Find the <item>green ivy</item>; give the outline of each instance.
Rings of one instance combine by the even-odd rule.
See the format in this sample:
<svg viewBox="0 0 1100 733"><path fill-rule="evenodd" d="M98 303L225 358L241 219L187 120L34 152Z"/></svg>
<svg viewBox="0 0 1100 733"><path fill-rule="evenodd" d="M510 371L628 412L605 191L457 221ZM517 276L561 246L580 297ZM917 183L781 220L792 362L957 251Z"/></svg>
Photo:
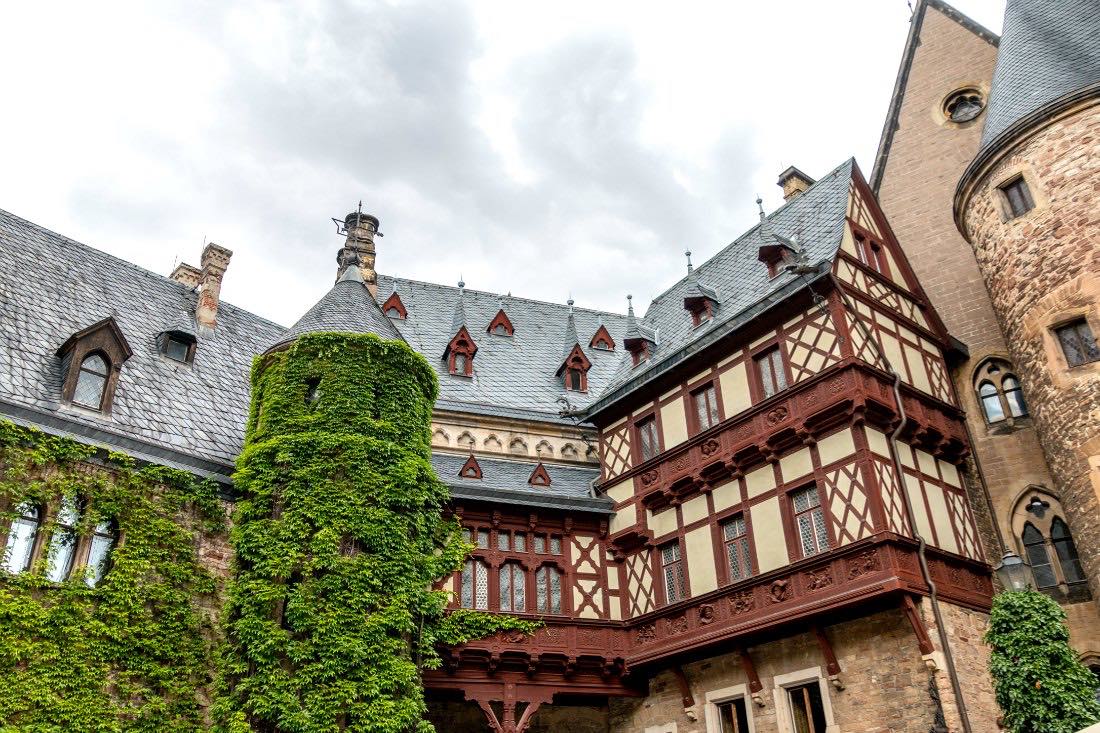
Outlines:
<svg viewBox="0 0 1100 733"><path fill-rule="evenodd" d="M7 519L13 518L14 507L26 500L58 507L62 496L77 498L88 507L77 528L84 535L103 519L114 519L124 540L111 554L109 571L94 589L86 587L80 571L59 585L46 580L42 560L28 572L13 576L0 572L0 731L197 731L206 728L200 701L208 694L216 635L201 608L215 605L215 578L197 562L195 532L224 533L224 512L212 484L185 473L159 467L138 468L131 459L0 420L0 504Z"/></svg>
<svg viewBox="0 0 1100 733"><path fill-rule="evenodd" d="M1033 590L1003 592L995 597L985 641L992 649L990 665L997 701L1004 713L1005 726L1014 733L1074 733L1100 720L1100 706L1095 699L1096 677L1080 662L1070 645L1064 610L1051 598Z"/></svg>
<svg viewBox="0 0 1100 733"><path fill-rule="evenodd" d="M502 630L534 631L534 625L512 617L466 612L445 614L447 595L431 586L459 568L472 547L462 541L457 524L443 519L448 492L432 471L430 460L430 418L438 387L435 374L425 360L401 341L385 341L373 335L309 334L286 349L257 359L252 372L252 401L246 439L234 479L239 496L231 538L236 560L226 608L226 637L216 715L222 730L291 733L350 731L381 733L429 732L420 671L438 666L437 644L455 644Z"/></svg>

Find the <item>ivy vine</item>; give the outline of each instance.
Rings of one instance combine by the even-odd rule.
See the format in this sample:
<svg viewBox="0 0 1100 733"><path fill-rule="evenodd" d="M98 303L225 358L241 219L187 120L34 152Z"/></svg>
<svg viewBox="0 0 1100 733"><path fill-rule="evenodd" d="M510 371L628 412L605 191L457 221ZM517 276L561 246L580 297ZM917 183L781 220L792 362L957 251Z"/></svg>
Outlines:
<svg viewBox="0 0 1100 733"><path fill-rule="evenodd" d="M86 586L82 571L59 584L46 580L42 559L27 572L11 576L0 571L0 731L65 731L201 731L207 726L200 701L208 696L216 634L204 610L216 604L216 581L196 557L196 533L223 533L225 515L212 484L182 472L155 466L137 467L130 458L0 420L0 507L8 520L22 501L57 507L66 496L86 507L76 530L85 535L101 520L114 520L124 541L111 552L110 570L93 589ZM49 521L41 529L49 534L57 526Z"/></svg>
<svg viewBox="0 0 1100 733"><path fill-rule="evenodd" d="M995 596L985 640L992 650L990 665L997 701L1004 713L1004 725L1014 733L1074 733L1100 720L1100 706L1095 699L1096 677L1080 662L1070 645L1064 610L1051 598L1033 590L1003 592Z"/></svg>
<svg viewBox="0 0 1100 733"><path fill-rule="evenodd" d="M225 610L226 644L221 657L220 695L215 712L220 728L231 733L353 731L380 733L429 732L420 671L438 666L437 644L455 644L503 630L534 631L534 625L515 618L472 612L445 613L447 594L432 585L459 568L472 547L462 540L457 523L443 519L448 492L430 465L430 417L439 385L425 359L400 341L386 341L369 334L308 334L286 349L257 358L252 371L252 402L245 442L234 479L239 496L231 537L236 563Z"/></svg>

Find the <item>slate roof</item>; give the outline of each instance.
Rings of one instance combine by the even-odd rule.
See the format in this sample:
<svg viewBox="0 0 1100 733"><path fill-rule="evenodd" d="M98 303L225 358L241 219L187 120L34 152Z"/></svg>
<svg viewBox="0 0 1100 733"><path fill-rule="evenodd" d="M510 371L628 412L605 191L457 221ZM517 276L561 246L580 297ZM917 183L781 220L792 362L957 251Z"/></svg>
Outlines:
<svg viewBox="0 0 1100 733"><path fill-rule="evenodd" d="M1100 83L1100 4L1095 0L1008 0L1003 29L982 138L983 149L1016 123L1066 94Z"/></svg>
<svg viewBox="0 0 1100 733"><path fill-rule="evenodd" d="M287 331L278 338L271 348L291 342L303 334L325 332L370 333L386 339L401 339L401 336L388 317L385 316L365 285L358 266L352 265L345 269L344 273L329 291Z"/></svg>
<svg viewBox="0 0 1100 733"><path fill-rule="evenodd" d="M91 434L90 427L102 432L105 438L117 436L222 464L232 464L241 447L249 397L248 375L253 357L284 332L284 328L223 301L219 307L217 328L212 335L197 334L193 319L198 295L184 285L50 231L0 209L0 400L45 416L64 417L72 434ZM60 405L61 363L54 352L70 335L112 315L135 353L123 366L110 417ZM166 330L186 330L199 336L194 365L182 365L157 353L156 336Z"/></svg>
<svg viewBox="0 0 1100 733"><path fill-rule="evenodd" d="M477 346L472 377L451 375L442 356L457 328L454 319L460 288L379 275L379 292L396 291L407 310L407 319L393 322L407 342L435 367L440 383L440 397L436 407L482 414L534 418L561 422L559 397L566 395L573 408L583 408L609 384L623 358L624 350L602 351L588 346L601 321L617 344L621 344L626 328L626 318L619 314L574 307L574 325L582 348L592 364L587 377L588 393L566 392L557 371L561 364L563 345L567 339L569 306L463 288L462 319ZM502 307L515 328L513 337L487 333L488 325Z"/></svg>
<svg viewBox="0 0 1100 733"><path fill-rule="evenodd" d="M855 164L854 159L849 159L767 217L766 221L752 228L654 299L639 325L656 333L657 343L650 360L634 367L629 359L620 361L612 385L591 408L601 409L617 388L646 374L659 372L665 362L675 359L684 349L731 324L748 311L798 282L799 276L786 272L770 279L767 268L758 260L758 249L765 244L775 245L778 237L792 241L804 251L808 264L815 265L833 260L841 244L849 187ZM717 311L712 319L695 328L683 307L685 294L694 288L693 277L714 291L718 302Z"/></svg>
<svg viewBox="0 0 1100 733"><path fill-rule="evenodd" d="M594 498L591 491L592 482L599 477L599 468L565 466L549 463L543 464L551 480L550 486L532 486L528 481L538 462L501 459L478 456L477 460L482 472L482 479L471 479L458 476L469 456L444 453L432 453L432 464L438 476L451 490L452 496L459 499L488 499L526 506L554 508L566 503L574 507L611 513L612 502L604 497Z"/></svg>

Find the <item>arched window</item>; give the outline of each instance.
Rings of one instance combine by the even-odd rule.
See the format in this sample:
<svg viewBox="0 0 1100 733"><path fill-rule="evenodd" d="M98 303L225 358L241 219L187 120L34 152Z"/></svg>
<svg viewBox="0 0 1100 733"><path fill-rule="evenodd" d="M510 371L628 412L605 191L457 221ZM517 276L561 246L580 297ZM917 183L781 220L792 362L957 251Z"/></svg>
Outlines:
<svg viewBox="0 0 1100 733"><path fill-rule="evenodd" d="M562 614L561 593L561 571L553 566L547 565L540 568L536 574L536 610L541 613L554 614Z"/></svg>
<svg viewBox="0 0 1100 733"><path fill-rule="evenodd" d="M95 587L106 573L110 566L111 554L117 542L117 531L113 522L109 520L105 520L96 525L91 539L88 562L88 572L85 578L85 582L88 587Z"/></svg>
<svg viewBox="0 0 1100 733"><path fill-rule="evenodd" d="M81 363L73 398L73 403L95 410L101 410L109 372L109 366L105 358L99 353L94 353L86 357Z"/></svg>
<svg viewBox="0 0 1100 733"><path fill-rule="evenodd" d="M489 566L484 561L476 559L470 559L466 561L461 577L461 607L482 610L487 610L489 605L488 598L488 588Z"/></svg>
<svg viewBox="0 0 1100 733"><path fill-rule="evenodd" d="M999 359L989 359L980 366L975 377L976 391L987 423L993 425L1010 419L1024 417L1029 414L1019 381L1015 376L1009 363Z"/></svg>
<svg viewBox="0 0 1100 733"><path fill-rule="evenodd" d="M1065 583L1078 583L1086 580L1073 539L1065 522L1059 517L1055 517L1051 522L1050 536L1059 564Z"/></svg>
<svg viewBox="0 0 1100 733"><path fill-rule="evenodd" d="M518 563L510 562L502 565L499 570L500 611L525 612L525 586L526 580L523 568Z"/></svg>
<svg viewBox="0 0 1100 733"><path fill-rule="evenodd" d="M1037 588L1048 588L1056 585L1057 581L1047 548L1045 539L1041 533L1032 523L1028 522L1024 527L1022 538L1028 562L1031 566L1033 575Z"/></svg>
<svg viewBox="0 0 1100 733"><path fill-rule="evenodd" d="M67 579L72 571L78 538L76 528L80 518L78 501L73 497L67 496L62 499L61 507L56 519L56 527L51 536L47 553L47 564L46 577L53 582L61 582Z"/></svg>
<svg viewBox="0 0 1100 733"><path fill-rule="evenodd" d="M403 318L401 312L396 306L390 306L386 311L386 315L391 318L399 319Z"/></svg>
<svg viewBox="0 0 1100 733"><path fill-rule="evenodd" d="M41 522L41 513L38 507L30 502L23 502L15 508L16 517L12 522L8 532L5 550L3 557L3 568L13 574L21 573L29 569L31 564L35 542Z"/></svg>

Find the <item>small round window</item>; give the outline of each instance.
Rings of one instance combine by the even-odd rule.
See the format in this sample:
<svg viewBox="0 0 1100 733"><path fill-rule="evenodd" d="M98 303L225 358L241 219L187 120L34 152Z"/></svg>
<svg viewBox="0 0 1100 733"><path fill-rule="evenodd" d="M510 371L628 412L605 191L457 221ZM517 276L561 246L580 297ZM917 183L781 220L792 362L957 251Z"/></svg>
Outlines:
<svg viewBox="0 0 1100 733"><path fill-rule="evenodd" d="M945 116L953 122L960 123L971 121L980 115L984 108L985 104L982 94L977 89L969 88L954 92L945 99L943 109Z"/></svg>

